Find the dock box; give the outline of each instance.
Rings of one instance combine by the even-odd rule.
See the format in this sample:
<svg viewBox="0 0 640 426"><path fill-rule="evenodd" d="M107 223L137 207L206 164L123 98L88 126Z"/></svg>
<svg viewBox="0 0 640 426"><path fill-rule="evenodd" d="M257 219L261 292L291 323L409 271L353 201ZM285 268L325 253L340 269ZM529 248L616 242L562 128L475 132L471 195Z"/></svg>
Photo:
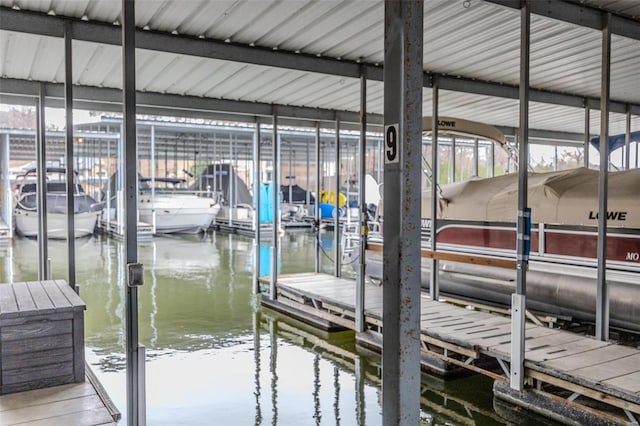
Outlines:
<svg viewBox="0 0 640 426"><path fill-rule="evenodd" d="M65 281L56 280L0 284L0 394L4 394L51 386L85 381L84 331L84 312L86 305Z"/></svg>

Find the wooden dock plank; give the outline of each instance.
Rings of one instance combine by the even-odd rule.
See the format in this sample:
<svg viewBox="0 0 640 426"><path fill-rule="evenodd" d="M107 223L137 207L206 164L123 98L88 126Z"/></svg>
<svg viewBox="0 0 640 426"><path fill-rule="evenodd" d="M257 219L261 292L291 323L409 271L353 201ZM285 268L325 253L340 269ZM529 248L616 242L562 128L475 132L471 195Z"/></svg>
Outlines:
<svg viewBox="0 0 640 426"><path fill-rule="evenodd" d="M112 411L111 402L104 393L99 383L94 382L93 374L87 366L88 375L86 381L82 382L38 389L22 392L0 395L0 426L28 424L33 425L84 425L88 426L107 425L115 425L120 416L118 410Z"/></svg>
<svg viewBox="0 0 640 426"><path fill-rule="evenodd" d="M37 421L49 420L53 421L56 417L72 415L73 419L70 423L56 423L59 424L82 424L79 420L82 416L82 412L87 411L92 411L102 407L106 413L106 409L102 406L102 402L97 395L89 395L70 399L66 399L42 404L8 410L2 412L2 425L10 425L24 423L31 423Z"/></svg>
<svg viewBox="0 0 640 426"><path fill-rule="evenodd" d="M18 309L21 312L28 311L32 311L36 309L36 306L30 293L26 283L22 283L13 287Z"/></svg>
<svg viewBox="0 0 640 426"><path fill-rule="evenodd" d="M84 307L85 305L84 301L80 298L76 292L72 289L66 281L62 280L55 280L54 282L58 287L65 298L67 299L69 304L75 307Z"/></svg>
<svg viewBox="0 0 640 426"><path fill-rule="evenodd" d="M70 384L54 387L38 389L27 392L16 393L8 394L0 396L0 412L38 405L49 403L61 400L71 399L91 395L94 391L89 381L78 384Z"/></svg>
<svg viewBox="0 0 640 426"><path fill-rule="evenodd" d="M559 332L557 333L546 333L542 336L531 338L527 338L525 341L525 353L528 358L530 354L538 360L544 360L544 354L551 351L562 350L563 345L573 342L581 340L583 337L579 335L566 332ZM500 346L493 346L491 349L495 352L499 352L510 353L510 344L505 344Z"/></svg>
<svg viewBox="0 0 640 426"><path fill-rule="evenodd" d="M1 309L0 313L5 314L14 313L18 313L18 307L17 303L12 287L8 284L0 284L0 305Z"/></svg>
<svg viewBox="0 0 640 426"><path fill-rule="evenodd" d="M638 351L630 347L614 345L609 345L597 349L545 362L546 366L574 372L587 369L591 370L598 369L607 365L616 366L618 361L625 362L625 358L638 354ZM640 359L639 357L637 367L640 370ZM629 371L627 371L620 374L625 374Z"/></svg>
<svg viewBox="0 0 640 426"><path fill-rule="evenodd" d="M582 391L603 396L603 401L610 397L609 403L618 407L636 403L640 397L640 350L599 341L587 336L542 326L526 322L525 362L531 377L544 377L546 381L572 391ZM507 317L432 300L423 294L420 300L421 309L420 316L422 338L433 339L434 344L456 345L462 352L471 350L506 361L510 361L511 341L511 319ZM329 306L340 307L340 314L353 315L355 307L355 282L328 276L319 280L317 275L307 274L299 282L294 274L286 278L286 289L309 298L324 301ZM381 322L382 312L382 287L366 283L365 292L365 309L369 319ZM314 308L307 306L312 314ZM324 310L323 314L332 315Z"/></svg>
<svg viewBox="0 0 640 426"><path fill-rule="evenodd" d="M624 357L611 360L598 364L571 370L572 374L586 378L595 381L599 382L608 380L635 372L640 371L640 353L636 352L632 355L628 355Z"/></svg>
<svg viewBox="0 0 640 426"><path fill-rule="evenodd" d="M71 305L58 286L54 281L42 281L42 285L48 296L52 302L56 309L71 308Z"/></svg>
<svg viewBox="0 0 640 426"><path fill-rule="evenodd" d="M629 391L633 393L640 394L640 371L635 371L635 372L628 374L604 381L603 383L623 389Z"/></svg>
<svg viewBox="0 0 640 426"><path fill-rule="evenodd" d="M511 337L510 329L509 332L501 336L497 336L493 338L480 337L474 336L469 338L470 342L482 344L485 349L488 353L494 354L498 353L505 354L504 347L510 347ZM535 338L558 333L561 331L557 329L544 328L536 326L533 324L527 323L526 328L526 333L525 342ZM494 350L494 348L500 348L500 350Z"/></svg>
<svg viewBox="0 0 640 426"><path fill-rule="evenodd" d="M53 312L55 307L50 299L47 294L45 290L40 282L27 282L26 284L30 292L34 302L39 312L44 314L48 313Z"/></svg>

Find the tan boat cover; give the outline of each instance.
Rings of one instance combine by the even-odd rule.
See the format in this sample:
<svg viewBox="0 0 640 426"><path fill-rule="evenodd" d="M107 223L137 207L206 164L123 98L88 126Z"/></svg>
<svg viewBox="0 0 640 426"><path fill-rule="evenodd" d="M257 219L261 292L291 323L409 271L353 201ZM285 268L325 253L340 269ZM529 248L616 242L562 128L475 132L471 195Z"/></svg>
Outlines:
<svg viewBox="0 0 640 426"><path fill-rule="evenodd" d="M528 184L528 204L531 209L533 223L597 226L599 171L583 168L544 173L529 173ZM515 222L517 207L517 197L518 177L516 173L493 178L475 179L442 186L443 198L438 200L438 218L459 220ZM628 171L610 172L608 190L608 225L617 227L640 228L640 168ZM430 218L430 191L426 191L422 198L422 218Z"/></svg>

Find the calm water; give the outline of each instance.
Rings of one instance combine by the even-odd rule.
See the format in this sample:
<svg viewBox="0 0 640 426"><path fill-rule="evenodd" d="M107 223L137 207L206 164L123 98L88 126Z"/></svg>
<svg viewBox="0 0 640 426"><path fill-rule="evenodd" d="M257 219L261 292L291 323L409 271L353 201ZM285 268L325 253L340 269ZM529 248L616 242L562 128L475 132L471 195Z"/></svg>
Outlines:
<svg viewBox="0 0 640 426"><path fill-rule="evenodd" d="M145 266L145 283L139 293L139 320L140 342L147 347L147 418L150 425L381 425L380 355L355 348L352 332L326 334L259 307L252 295L251 281L254 268L253 239L234 235L215 234L198 237L158 237L139 246L139 259ZM77 240L77 282L81 287L81 296L86 302L85 324L87 359L119 409L126 416L124 336L125 297L122 265L125 257L123 243L104 237ZM424 376L422 397L422 416L426 424L505 424L494 411L491 381L479 376L447 381ZM16 238L11 247L0 252L0 282L37 280L37 241ZM305 233L285 234L281 241L281 273L313 271L314 262L314 235ZM66 242L49 241L53 278L66 279ZM331 234L322 235L323 247L331 248ZM323 270L332 271L332 266L325 256ZM262 255L268 254L268 242L263 242Z"/></svg>

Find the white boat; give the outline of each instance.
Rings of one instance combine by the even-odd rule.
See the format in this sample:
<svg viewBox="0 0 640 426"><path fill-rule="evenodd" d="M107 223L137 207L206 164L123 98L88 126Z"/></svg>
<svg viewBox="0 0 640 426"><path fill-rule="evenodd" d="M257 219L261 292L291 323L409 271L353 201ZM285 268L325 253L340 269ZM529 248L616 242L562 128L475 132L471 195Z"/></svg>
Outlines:
<svg viewBox="0 0 640 426"><path fill-rule="evenodd" d="M66 168L47 168L47 237L53 239L67 239L67 203L66 180ZM39 226L39 213L37 204L36 179L36 169L30 169L16 180L17 191L14 212L14 220L17 234L27 237L37 237ZM93 234L102 205L83 191L83 187L74 180L74 237L78 238Z"/></svg>
<svg viewBox="0 0 640 426"><path fill-rule="evenodd" d="M170 178L141 178L138 204L140 221L155 225L156 233L197 233L206 231L220 210L220 205L214 192L208 191L193 191L179 187L186 182L182 179ZM155 186L152 194L151 185Z"/></svg>
<svg viewBox="0 0 640 426"><path fill-rule="evenodd" d="M598 194L599 172L584 167L553 172L529 173L527 202L531 210L530 258L527 275L527 309L567 319L591 322L595 319L598 257ZM516 284L516 269L490 267L492 261L515 259L517 234L515 220L517 216L518 174L509 174L490 178L478 178L437 187L436 241L439 254L449 256L439 261L439 285L442 295L481 302L486 305L509 306ZM640 169L609 172L606 249L611 326L640 333L640 289L638 277L640 270ZM421 285L426 289L430 287L431 189L423 189L421 224L422 246ZM382 220L370 230L366 256L366 274L376 281L382 281L384 241L380 232L385 224ZM474 134L499 143L502 138L495 128L493 137L488 131ZM456 255L476 257L464 263L456 262ZM423 128L431 130L431 119L423 121ZM358 257L351 256L351 265L356 270ZM383 209L381 204L376 212L383 218ZM449 119L443 123L455 123L461 120ZM353 240L344 246L354 247ZM470 136L474 133L456 131Z"/></svg>

